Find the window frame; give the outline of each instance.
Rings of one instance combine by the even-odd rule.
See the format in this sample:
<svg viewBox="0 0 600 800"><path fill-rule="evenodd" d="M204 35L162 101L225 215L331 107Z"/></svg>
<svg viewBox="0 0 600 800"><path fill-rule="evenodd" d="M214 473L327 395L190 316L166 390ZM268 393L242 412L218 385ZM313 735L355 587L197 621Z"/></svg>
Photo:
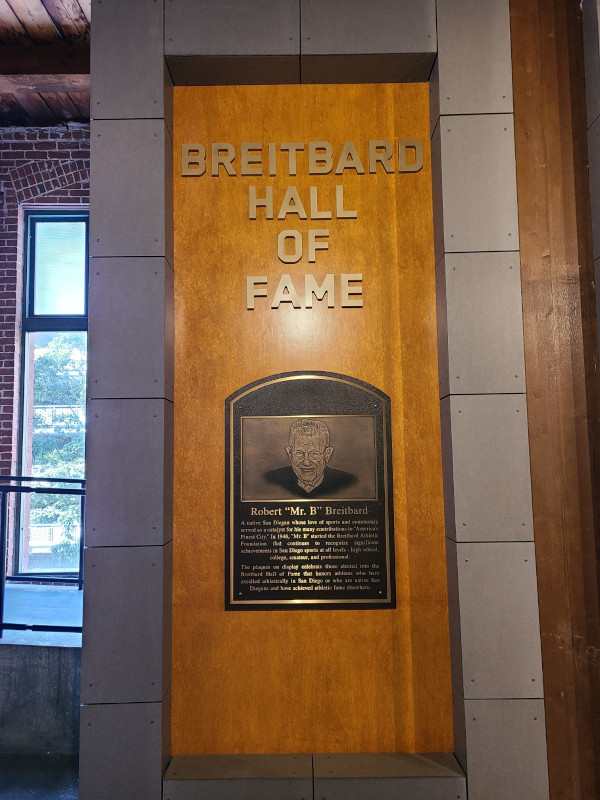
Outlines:
<svg viewBox="0 0 600 800"><path fill-rule="evenodd" d="M22 306L23 310L21 328L23 332L68 331L88 331L89 259L89 211L82 212L80 209L71 211L65 210L29 210L25 212L25 250L23 292ZM35 270L35 235L36 225L51 222L85 222L85 248L84 305L85 313L78 315L45 315L33 313L34 305Z"/></svg>
<svg viewBox="0 0 600 800"><path fill-rule="evenodd" d="M22 312L19 330L21 334L19 362L20 366L19 383L17 449L17 474L22 475L25 456L25 428L27 421L26 410L28 367L28 334L40 332L88 332L89 264L89 208L65 209L56 209L28 209L24 211L24 235L23 282L21 304ZM45 222L61 222L85 222L85 235L84 314L51 315L34 313L35 262L36 226ZM65 583L78 582L82 577L74 578L72 573L63 573L57 572L39 573L23 572L19 569L21 553L21 495L17 493L14 514L14 541L12 579ZM85 482L73 480L74 486L83 486Z"/></svg>

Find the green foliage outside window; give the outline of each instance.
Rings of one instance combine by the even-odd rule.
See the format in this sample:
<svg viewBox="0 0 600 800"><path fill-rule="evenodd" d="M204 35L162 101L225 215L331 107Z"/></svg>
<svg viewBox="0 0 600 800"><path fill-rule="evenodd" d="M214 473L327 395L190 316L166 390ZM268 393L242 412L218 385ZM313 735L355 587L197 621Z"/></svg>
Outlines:
<svg viewBox="0 0 600 800"><path fill-rule="evenodd" d="M86 332L64 332L50 334L36 333L34 351L33 408L33 432L31 438L31 475L52 478L85 478L85 415L87 336ZM31 496L30 523L60 526L63 530L63 540L52 547L52 562L74 565L79 552L80 497L48 494Z"/></svg>

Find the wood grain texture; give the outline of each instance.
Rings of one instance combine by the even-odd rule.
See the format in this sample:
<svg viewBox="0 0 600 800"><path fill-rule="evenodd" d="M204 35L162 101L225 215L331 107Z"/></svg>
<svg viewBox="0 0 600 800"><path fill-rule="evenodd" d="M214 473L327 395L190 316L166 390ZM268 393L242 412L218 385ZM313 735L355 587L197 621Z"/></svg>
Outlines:
<svg viewBox="0 0 600 800"><path fill-rule="evenodd" d="M29 37L27 32L14 12L6 0L0 0L0 44L5 45L23 44L29 41Z"/></svg>
<svg viewBox="0 0 600 800"><path fill-rule="evenodd" d="M34 43L42 43L56 40L57 36L57 30L50 16L43 5L39 0L10 0L10 6Z"/></svg>
<svg viewBox="0 0 600 800"><path fill-rule="evenodd" d="M42 96L45 102L58 119L62 119L78 121L82 121L83 118L79 110L72 100L69 94L65 93L46 93Z"/></svg>
<svg viewBox="0 0 600 800"><path fill-rule="evenodd" d="M34 93L16 93L13 98L24 111L28 120L36 120L37 124L44 125L44 124L51 125L57 123L57 117L47 104L44 101L41 95Z"/></svg>
<svg viewBox="0 0 600 800"><path fill-rule="evenodd" d="M175 89L174 152L176 319L173 725L173 754L214 753L451 751L452 729L437 374L434 268L427 93L427 85L214 87ZM377 386L392 397L397 602L396 610L224 612L224 400L232 391L256 379L282 371L310 369L345 373ZM413 175L311 176L303 165L295 177L181 178L180 143L329 140L338 154L345 139L355 141L362 157L369 139L417 138L425 145L425 169ZM314 309L272 308L259 299L255 311L246 311L245 276L267 275L273 291L281 273L292 275L363 272L364 309L327 308L321 301ZM274 221L248 220L248 185L275 185L275 216L286 186L293 185L307 198L309 185L319 185L319 207L329 207L338 183L345 185L345 207L358 210L357 220ZM277 233L284 228L306 229L329 227L329 250L318 254L316 264L282 265L277 258Z"/></svg>
<svg viewBox="0 0 600 800"><path fill-rule="evenodd" d="M510 0L522 283L532 483L551 798L555 800L587 800L600 796L600 650L598 588L600 550L598 532L599 453L597 343L586 153L585 97L579 3L574 0Z"/></svg>

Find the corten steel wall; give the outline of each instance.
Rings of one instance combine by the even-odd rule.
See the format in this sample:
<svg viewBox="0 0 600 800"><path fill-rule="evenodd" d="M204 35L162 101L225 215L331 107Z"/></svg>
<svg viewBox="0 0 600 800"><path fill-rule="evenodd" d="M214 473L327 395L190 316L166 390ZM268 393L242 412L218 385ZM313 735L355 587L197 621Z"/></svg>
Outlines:
<svg viewBox="0 0 600 800"><path fill-rule="evenodd" d="M159 798L162 766L169 752L171 494L172 444L172 283L171 156L168 64L177 82L250 82L426 80L437 49L438 57L431 78L432 151L437 161L434 177L441 403L455 714L456 753L467 770L470 800L548 797L548 786L525 384L515 160L509 0L467 0L315 2L311 0L209 6L184 0L166 2L94 0L91 267L87 588L84 618L81 798ZM570 307L559 310L555 325L580 312ZM415 45L436 13L438 23Z"/></svg>
<svg viewBox="0 0 600 800"><path fill-rule="evenodd" d="M23 208L49 208L87 206L89 199L89 125L74 123L65 127L35 128L15 127L0 129L0 324L0 474L14 474L16 469L19 414L19 390L21 355L21 324L24 256ZM10 575L14 554L14 542L11 536L8 541L7 564Z"/></svg>

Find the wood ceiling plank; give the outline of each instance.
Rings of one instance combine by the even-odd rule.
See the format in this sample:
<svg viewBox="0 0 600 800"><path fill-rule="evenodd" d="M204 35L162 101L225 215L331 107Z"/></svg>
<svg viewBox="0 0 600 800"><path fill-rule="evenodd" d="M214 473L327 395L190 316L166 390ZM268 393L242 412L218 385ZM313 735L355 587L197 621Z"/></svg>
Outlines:
<svg viewBox="0 0 600 800"><path fill-rule="evenodd" d="M67 93L50 93L42 95L43 99L59 120L67 121L82 121L83 117Z"/></svg>
<svg viewBox="0 0 600 800"><path fill-rule="evenodd" d="M30 37L18 18L6 0L0 0L0 44L21 44L31 43Z"/></svg>
<svg viewBox="0 0 600 800"><path fill-rule="evenodd" d="M90 24L77 0L42 0L47 11L52 18L56 26L63 36L68 41L89 41L90 33Z"/></svg>
<svg viewBox="0 0 600 800"><path fill-rule="evenodd" d="M91 21L91 0L79 0L79 4L81 8L83 14L86 18L89 24Z"/></svg>
<svg viewBox="0 0 600 800"><path fill-rule="evenodd" d="M75 74L33 75L29 74L5 75L0 74L0 93L21 93L25 92L44 93L51 93L90 92L90 74Z"/></svg>
<svg viewBox="0 0 600 800"><path fill-rule="evenodd" d="M89 120L90 116L90 96L89 92L69 92L69 96L84 120Z"/></svg>
<svg viewBox="0 0 600 800"><path fill-rule="evenodd" d="M39 94L31 93L25 93L21 94L15 94L14 98L23 109L28 116L31 124L36 125L54 125L61 121L56 116Z"/></svg>
<svg viewBox="0 0 600 800"><path fill-rule="evenodd" d="M55 41L60 35L53 21L40 0L8 0L12 10L19 20L31 38L34 43Z"/></svg>
<svg viewBox="0 0 600 800"><path fill-rule="evenodd" d="M24 125L28 124L28 116L21 106L16 102L12 94L6 94L2 93L0 96L0 126L9 126Z"/></svg>

